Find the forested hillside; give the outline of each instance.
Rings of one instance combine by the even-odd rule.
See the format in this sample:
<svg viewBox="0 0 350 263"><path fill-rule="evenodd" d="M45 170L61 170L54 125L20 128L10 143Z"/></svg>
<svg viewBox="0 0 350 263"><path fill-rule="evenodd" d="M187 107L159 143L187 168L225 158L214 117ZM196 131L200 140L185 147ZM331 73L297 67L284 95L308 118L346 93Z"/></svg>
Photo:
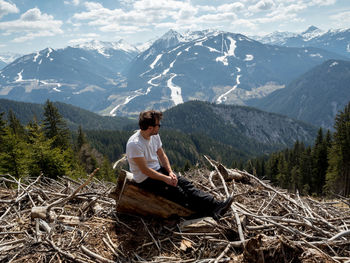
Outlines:
<svg viewBox="0 0 350 263"><path fill-rule="evenodd" d="M56 178L66 175L74 177L80 177L92 172L97 167L101 168L97 176L109 180L113 180L115 176L109 160L90 146L81 128L78 129L76 138L73 140L70 132L64 120L58 110L51 101L47 101L44 107L43 118L42 120L34 118L24 126L10 109L5 119L5 112L0 112L0 173L7 174L20 178L30 176L38 176L42 173L45 177Z"/></svg>
<svg viewBox="0 0 350 263"><path fill-rule="evenodd" d="M258 111L252 108L221 105L199 102L189 102L165 112L160 133L165 150L175 170L187 170L192 166L202 162L204 153L228 166L243 168L284 188L306 194L320 195L331 192L342 193L347 196L350 192L350 160L349 156L350 142L350 103L343 111L338 113L335 122L335 134L320 129L317 138L307 143L295 137L295 143L288 144L285 137L288 127L281 125L281 134L270 134L269 129L277 131L278 127L266 127L262 129L266 134L260 132L258 128L261 124L257 120L257 115L266 123L265 114L256 115ZM81 125L75 130L69 130L66 122L53 102L48 101L43 107L43 119L35 118L23 125L11 109L8 113L1 112L0 135L0 172L12 174L16 177L35 176L42 172L46 176L55 178L65 175L79 177L89 173L97 167L101 168L98 176L112 181L116 177L110 165L125 153L125 146L129 137L137 127L135 120L123 127L128 130L84 130ZM299 135L306 135L305 131L311 130L312 135L313 127L288 119L294 127L299 124ZM236 110L247 111L251 121L243 125ZM64 112L68 115L79 111L68 107ZM25 104L27 112L34 112L31 105ZM83 120L77 113L75 121ZM272 154L273 148L283 150ZM273 113L274 118L284 118ZM283 142L278 144L266 139ZM20 106L17 112L24 111Z"/></svg>
<svg viewBox="0 0 350 263"><path fill-rule="evenodd" d="M272 154L267 157L258 158L244 163L235 163L235 166L245 169L263 178L268 179L274 184L294 192L298 191L303 194L308 195L322 195L327 194L349 196L350 192L350 101L343 111L338 112L335 119L334 134L329 131L325 132L320 127L317 137L313 146L305 146L304 143L297 141L292 148L287 149Z"/></svg>
<svg viewBox="0 0 350 263"><path fill-rule="evenodd" d="M317 132L316 128L305 123L280 115L261 111L253 108L233 105L221 105L198 101L190 101L177 106L165 111L162 123L165 128L169 128L189 134L202 134L224 144L232 146L235 149L248 155L257 155L292 146L296 140L304 141L307 144L311 144L316 136Z"/></svg>
<svg viewBox="0 0 350 263"><path fill-rule="evenodd" d="M77 130L80 125L84 130L121 130L124 126L137 122L134 120L129 118L123 117L116 117L102 116L84 109L68 104L60 102L53 102L53 104L58 110L62 116L66 123L69 129L73 130ZM23 125L33 120L34 115L38 120L43 119L44 113L44 105L42 104L13 101L13 100L0 99L0 112L4 112L7 113L11 110L14 114L21 122Z"/></svg>

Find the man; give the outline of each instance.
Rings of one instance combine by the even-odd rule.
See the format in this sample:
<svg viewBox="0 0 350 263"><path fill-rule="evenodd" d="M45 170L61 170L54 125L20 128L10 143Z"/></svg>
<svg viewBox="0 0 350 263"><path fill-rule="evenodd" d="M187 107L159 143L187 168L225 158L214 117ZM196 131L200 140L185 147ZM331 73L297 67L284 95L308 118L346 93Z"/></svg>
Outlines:
<svg viewBox="0 0 350 263"><path fill-rule="evenodd" d="M142 188L155 193L192 210L196 212L198 216L211 216L218 220L229 209L233 201L232 195L226 201L218 201L213 196L198 189L189 181L183 177L177 176L172 170L169 160L162 147L162 143L158 133L160 128L160 122L162 118L162 112L152 110L142 112L139 114L139 125L140 129L129 138L126 148L126 153L129 164L130 170L133 174L134 180Z"/></svg>

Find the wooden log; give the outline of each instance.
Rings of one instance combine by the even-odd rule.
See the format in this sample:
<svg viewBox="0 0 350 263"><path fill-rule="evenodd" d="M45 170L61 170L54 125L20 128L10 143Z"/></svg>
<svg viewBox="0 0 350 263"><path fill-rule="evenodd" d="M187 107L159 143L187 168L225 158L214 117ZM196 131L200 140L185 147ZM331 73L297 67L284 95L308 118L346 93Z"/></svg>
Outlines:
<svg viewBox="0 0 350 263"><path fill-rule="evenodd" d="M122 170L122 171L118 178L117 183L116 189L110 195L116 197L116 208L117 212L121 213L130 214L135 214L145 216L155 216L163 218L168 218L173 216L187 217L195 213L194 212L186 208L163 197L157 195L153 193L140 188L136 182L132 178L132 174L126 171Z"/></svg>
<svg viewBox="0 0 350 263"><path fill-rule="evenodd" d="M211 233L209 232L215 232L216 228L217 228L218 224L212 217L202 217L204 218L199 218L185 221L180 223L179 226L181 232L202 233L203 232Z"/></svg>

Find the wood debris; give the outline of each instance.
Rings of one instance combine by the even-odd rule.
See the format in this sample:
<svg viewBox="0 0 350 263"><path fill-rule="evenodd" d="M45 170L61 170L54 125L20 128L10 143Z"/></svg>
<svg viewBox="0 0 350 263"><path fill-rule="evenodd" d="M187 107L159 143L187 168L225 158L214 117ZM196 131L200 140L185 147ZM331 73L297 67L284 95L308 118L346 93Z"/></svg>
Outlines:
<svg viewBox="0 0 350 263"><path fill-rule="evenodd" d="M73 180L67 177L54 180L41 176L37 178L17 179L9 175L0 175L0 262L184 262L350 262L350 207L339 200L342 205L289 193L281 189L276 188L246 172L228 168L208 158L214 169L200 168L189 171L183 175L193 181L197 187L212 193L216 198L224 199L233 192L235 200L229 212L217 222L209 218L191 220L180 218L161 219L153 217L125 215L115 212L116 201L108 195L115 185L111 183L100 181L90 176L88 180Z"/></svg>

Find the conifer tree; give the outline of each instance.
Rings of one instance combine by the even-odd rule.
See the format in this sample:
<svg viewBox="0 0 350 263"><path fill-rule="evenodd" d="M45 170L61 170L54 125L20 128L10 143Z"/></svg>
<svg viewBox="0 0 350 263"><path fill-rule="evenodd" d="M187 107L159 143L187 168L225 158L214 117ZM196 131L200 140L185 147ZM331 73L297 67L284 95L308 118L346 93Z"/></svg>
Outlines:
<svg viewBox="0 0 350 263"><path fill-rule="evenodd" d="M346 196L350 196L350 101L347 106L341 111L336 115L334 129L335 127L335 131L332 146L330 151L329 164L329 168L327 172L326 179L327 180L326 187L327 191L336 191Z"/></svg>
<svg viewBox="0 0 350 263"><path fill-rule="evenodd" d="M2 112L0 114L0 152L4 150L2 144L3 146L4 138L4 137L6 133L6 121L4 119L4 114L6 113Z"/></svg>
<svg viewBox="0 0 350 263"><path fill-rule="evenodd" d="M69 134L68 129L65 122L55 106L53 104L51 101L47 100L44 109L44 115L45 117L43 122L44 124L44 128L45 134L48 139L53 139L53 143L52 144L53 148L58 147L63 149L67 149L69 146Z"/></svg>
<svg viewBox="0 0 350 263"><path fill-rule="evenodd" d="M3 151L0 151L0 171L3 173L8 173L18 178L25 176L27 173L27 165L28 147L25 141L20 137L13 132L13 129L8 126L5 129L5 133L3 137L3 141L1 146Z"/></svg>
<svg viewBox="0 0 350 263"><path fill-rule="evenodd" d="M82 129L81 125L80 124L78 130L77 145L77 149L80 150L83 145L87 143L86 135L85 134Z"/></svg>
<svg viewBox="0 0 350 263"><path fill-rule="evenodd" d="M70 164L70 158L67 158L67 151L68 150L64 151L57 147L53 148L54 138L48 139L45 136L44 131L41 125L40 125L35 121L27 125L30 155L30 160L28 166L29 173L33 176L38 176L42 172L44 176L52 178L56 178L64 175L68 173Z"/></svg>
<svg viewBox="0 0 350 263"><path fill-rule="evenodd" d="M317 195L321 195L323 190L323 187L325 183L326 174L328 167L327 150L328 152L327 145L327 138L324 138L323 131L321 127L318 132L318 135L316 139L315 144L313 148L312 153L314 164L312 176L312 187L311 191L317 194Z"/></svg>
<svg viewBox="0 0 350 263"><path fill-rule="evenodd" d="M297 188L302 191L303 194L309 194L312 184L312 174L313 162L311 152L311 147L307 147L305 151L302 153L300 161L300 181L301 185Z"/></svg>
<svg viewBox="0 0 350 263"><path fill-rule="evenodd" d="M12 133L16 136L21 137L23 136L25 132L24 133L24 128L18 119L15 115L12 110L9 110L8 117L9 127L12 131Z"/></svg>

